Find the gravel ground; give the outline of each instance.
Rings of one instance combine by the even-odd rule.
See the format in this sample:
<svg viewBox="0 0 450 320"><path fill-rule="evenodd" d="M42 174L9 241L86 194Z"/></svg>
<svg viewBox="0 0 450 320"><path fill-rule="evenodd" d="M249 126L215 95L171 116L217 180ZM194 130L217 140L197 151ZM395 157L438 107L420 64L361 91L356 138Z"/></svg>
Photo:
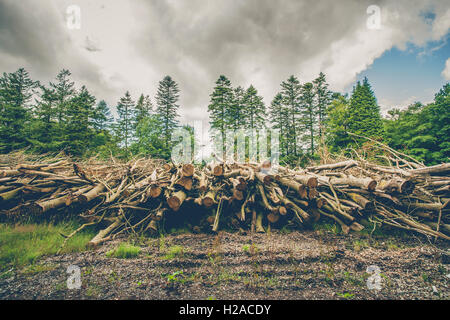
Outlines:
<svg viewBox="0 0 450 320"><path fill-rule="evenodd" d="M223 232L218 235L201 235L185 234L147 240L138 257L131 259L108 258L105 253L117 246L121 239L110 242L95 250L47 257L42 259L32 268L11 271L0 275L0 299L221 299L449 299L450 262L450 250L447 243L431 244L423 239L370 239L359 236L341 236L320 232L303 232L245 235ZM71 265L78 265L81 271L81 289L67 289L67 268ZM381 290L369 289L366 280L376 279L377 275L366 273L368 266L376 265L381 271L379 276ZM180 246L176 257L166 256L172 246Z"/></svg>

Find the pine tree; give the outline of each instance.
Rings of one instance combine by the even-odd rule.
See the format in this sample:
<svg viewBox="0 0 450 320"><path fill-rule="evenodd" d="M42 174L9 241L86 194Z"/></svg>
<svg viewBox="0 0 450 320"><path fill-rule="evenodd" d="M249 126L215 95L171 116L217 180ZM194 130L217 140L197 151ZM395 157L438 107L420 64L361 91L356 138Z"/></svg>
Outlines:
<svg viewBox="0 0 450 320"><path fill-rule="evenodd" d="M91 128L90 117L93 114L96 98L90 94L86 87L82 86L81 90L73 97L67 105L65 118L66 122L64 129L65 144L67 147L67 151L74 155L80 156L84 154L90 146L94 133Z"/></svg>
<svg viewBox="0 0 450 320"><path fill-rule="evenodd" d="M290 137L287 141L287 152L295 156L297 155L298 132L297 128L299 125L298 119L300 112L300 104L301 86L299 80L293 75L281 84L282 89L281 92L283 99L283 103L288 113L289 122L287 124L287 135Z"/></svg>
<svg viewBox="0 0 450 320"><path fill-rule="evenodd" d="M246 121L246 128L251 129L249 130L261 129L265 127L265 106L262 97L258 95L257 90L251 84L245 94L244 100L245 104L244 114Z"/></svg>
<svg viewBox="0 0 450 320"><path fill-rule="evenodd" d="M69 70L63 69L58 74L56 77L57 83L50 83L50 87L54 90L54 95L55 93L57 103L56 107L56 111L58 123L62 124L63 123L67 107L71 98L72 98L75 92L74 83L70 79L71 74Z"/></svg>
<svg viewBox="0 0 450 320"><path fill-rule="evenodd" d="M165 148L169 148L173 131L178 125L177 117L178 117L177 111L179 107L177 103L179 98L179 92L178 85L170 76L166 76L163 80L160 81L156 97L156 105L157 103L156 113L160 120L162 124L163 132L163 139Z"/></svg>
<svg viewBox="0 0 450 320"><path fill-rule="evenodd" d="M249 142L255 147L253 150L249 149L248 152L249 158L257 161L259 160L260 144L260 129L265 128L265 106L262 97L258 95L257 91L252 84L246 91L244 100L245 104L244 115L246 121L245 124L246 129L250 131L250 135L247 135L250 140Z"/></svg>
<svg viewBox="0 0 450 320"><path fill-rule="evenodd" d="M168 159L170 158L170 154L169 150L165 145L165 141L163 138L163 128L161 125L161 121L160 117L156 114L152 114L148 117L144 118L138 123L136 131L137 143L133 144L133 150L135 154L140 154L152 156L157 158Z"/></svg>
<svg viewBox="0 0 450 320"><path fill-rule="evenodd" d="M316 114L316 110L314 102L314 92L312 83L308 82L303 85L301 91L302 92L301 99L301 122L306 130L309 131L309 135L305 137L310 141L309 153L312 155L314 152L314 142L315 136L314 138L316 124L317 120Z"/></svg>
<svg viewBox="0 0 450 320"><path fill-rule="evenodd" d="M271 103L269 107L269 114L270 122L273 128L279 130L280 148L280 154L284 156L287 154L286 145L287 134L289 117L288 116L288 112L287 108L283 104L283 97L281 93L277 93Z"/></svg>
<svg viewBox="0 0 450 320"><path fill-rule="evenodd" d="M353 90L350 101L349 112L349 131L362 136L379 138L383 136L383 126L380 109L377 103L376 98L366 77L364 79L362 84L358 81L356 86Z"/></svg>
<svg viewBox="0 0 450 320"><path fill-rule="evenodd" d="M134 129L136 125L136 115L135 104L131 97L130 93L127 91L124 96L120 100L117 106L117 111L119 118L115 126L116 136L119 140L119 143L123 144L125 148L125 153L128 158L129 145L130 147L133 137Z"/></svg>
<svg viewBox="0 0 450 320"><path fill-rule="evenodd" d="M235 131L239 129L244 129L245 120L244 116L245 110L245 90L240 86L239 86L233 90L233 96L231 105L226 109L226 121L227 127Z"/></svg>
<svg viewBox="0 0 450 320"><path fill-rule="evenodd" d="M153 107L149 96L148 95L144 96L142 93L136 104L136 111L137 113L136 118L136 122L137 124L145 118L149 117L152 111Z"/></svg>
<svg viewBox="0 0 450 320"><path fill-rule="evenodd" d="M94 108L92 114L92 124L94 129L98 132L103 130L107 130L109 128L112 121L112 118L110 110L107 104L104 100L101 100Z"/></svg>
<svg viewBox="0 0 450 320"><path fill-rule="evenodd" d="M336 96L329 106L326 111L326 117L325 124L327 129L326 132L326 140L327 144L332 152L336 152L345 147L352 141L347 133L349 128L349 107L350 101L344 96L340 95Z"/></svg>
<svg viewBox="0 0 450 320"><path fill-rule="evenodd" d="M26 140L26 135L24 131L26 123L30 118L30 110L31 108L28 104L39 82L32 81L28 73L25 69L21 68L13 73L4 73L0 80L0 152L7 152L24 147L28 144Z"/></svg>
<svg viewBox="0 0 450 320"><path fill-rule="evenodd" d="M236 121L236 115L232 112L230 112L233 104L233 91L230 80L226 77L224 75L220 75L217 81L213 93L209 96L211 97L209 106L208 107L208 111L210 114L210 123L211 129L217 130L220 134L223 142L225 140L225 133L229 126L229 123Z"/></svg>
<svg viewBox="0 0 450 320"><path fill-rule="evenodd" d="M320 72L319 77L313 81L315 94L316 105L316 109L318 116L318 123L319 137L322 137L323 128L323 124L325 119L326 111L327 106L331 103L331 92L328 88L328 83L326 82L326 78L324 73Z"/></svg>
<svg viewBox="0 0 450 320"><path fill-rule="evenodd" d="M28 136L34 150L38 152L42 152L55 151L61 149L62 147L63 138L61 132L57 130L56 115L56 108L57 98L53 89L45 87L44 85L39 85L40 91L36 100L36 104L34 108L33 117L33 121L31 122Z"/></svg>

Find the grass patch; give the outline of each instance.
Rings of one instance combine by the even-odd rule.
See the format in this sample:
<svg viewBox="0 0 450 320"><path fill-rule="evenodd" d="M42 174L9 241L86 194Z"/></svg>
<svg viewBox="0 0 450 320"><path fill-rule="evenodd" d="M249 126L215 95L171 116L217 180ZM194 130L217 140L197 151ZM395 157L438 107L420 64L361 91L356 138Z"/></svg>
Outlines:
<svg viewBox="0 0 450 320"><path fill-rule="evenodd" d="M247 244L242 247L242 249L247 255L251 256L255 255L259 252L259 248L253 243L250 245Z"/></svg>
<svg viewBox="0 0 450 320"><path fill-rule="evenodd" d="M171 260L175 258L181 258L184 256L185 250L182 246L176 245L168 248L166 253L163 258L163 259L167 260Z"/></svg>
<svg viewBox="0 0 450 320"><path fill-rule="evenodd" d="M331 223L323 221L319 221L318 223L314 224L313 229L315 231L322 235L327 233L331 233L337 235L341 233L341 229L340 226L335 223Z"/></svg>
<svg viewBox="0 0 450 320"><path fill-rule="evenodd" d="M21 274L26 275L31 275L43 272L55 270L56 268L55 266L47 265L43 265L33 264L23 268L20 272Z"/></svg>
<svg viewBox="0 0 450 320"><path fill-rule="evenodd" d="M355 295L351 293L345 292L343 293L337 293L337 297L338 296L344 299L353 299Z"/></svg>
<svg viewBox="0 0 450 320"><path fill-rule="evenodd" d="M362 239L360 240L354 240L353 243L353 250L357 252L359 252L363 250L364 249L369 247L369 244L367 240Z"/></svg>
<svg viewBox="0 0 450 320"><path fill-rule="evenodd" d="M111 258L111 257L115 258L124 259L130 259L139 256L140 252L141 252L141 248L128 243L121 243L118 247L114 249L107 252L106 256Z"/></svg>
<svg viewBox="0 0 450 320"><path fill-rule="evenodd" d="M60 234L68 235L79 227L78 223L72 221L68 222L61 222L57 224L18 224L14 225L0 224L0 271L6 270L13 267L21 267L27 265L33 264L40 258L47 255L55 254L60 248L64 241L64 237ZM86 229L77 234L68 241L61 253L78 252L86 250L86 245L95 235L94 229Z"/></svg>

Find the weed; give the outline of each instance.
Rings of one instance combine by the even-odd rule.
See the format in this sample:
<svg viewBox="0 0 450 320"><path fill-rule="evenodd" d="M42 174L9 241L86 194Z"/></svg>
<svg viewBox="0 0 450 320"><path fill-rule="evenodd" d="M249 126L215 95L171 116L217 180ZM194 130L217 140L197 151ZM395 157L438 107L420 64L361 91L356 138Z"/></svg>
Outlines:
<svg viewBox="0 0 450 320"><path fill-rule="evenodd" d="M132 245L128 243L122 243L115 249L111 250L106 253L106 256L109 257L124 259L128 259L137 257L140 253L141 252L141 248Z"/></svg>
<svg viewBox="0 0 450 320"><path fill-rule="evenodd" d="M64 241L64 237L60 234L69 234L78 228L78 224L72 220L68 222L62 222L58 224L20 224L12 225L0 224L0 271L6 270L12 267L19 267L35 263L39 259L44 256L54 254L59 250ZM68 240L61 253L76 252L86 250L86 245L95 234L92 229L85 229Z"/></svg>
<svg viewBox="0 0 450 320"><path fill-rule="evenodd" d="M363 277L359 277L347 271L346 270L343 274L344 276L344 280L349 283L356 286L363 286L364 284L364 279Z"/></svg>
<svg viewBox="0 0 450 320"><path fill-rule="evenodd" d="M19 272L24 275L31 275L43 272L54 270L56 269L56 267L52 265L43 265L34 264L27 266Z"/></svg>
<svg viewBox="0 0 450 320"><path fill-rule="evenodd" d="M369 247L369 243L365 240L355 240L353 243L353 247L354 251L358 252L364 249Z"/></svg>
<svg viewBox="0 0 450 320"><path fill-rule="evenodd" d="M247 254L251 256L255 255L259 252L259 248L253 243L250 245L244 245L242 248L243 251Z"/></svg>
<svg viewBox="0 0 450 320"><path fill-rule="evenodd" d="M87 287L86 291L86 295L89 297L98 298L101 293L101 287L96 284L91 284Z"/></svg>
<svg viewBox="0 0 450 320"><path fill-rule="evenodd" d="M168 248L166 253L163 259L167 260L171 260L175 258L181 258L183 257L185 253L185 249L181 246L175 245L177 246L172 246Z"/></svg>
<svg viewBox="0 0 450 320"><path fill-rule="evenodd" d="M337 293L338 296L343 298L346 299L352 299L354 296L355 295L347 292L343 292L345 293Z"/></svg>
<svg viewBox="0 0 450 320"><path fill-rule="evenodd" d="M167 275L167 280L170 284L177 283L184 283L190 279L186 279L186 278L184 275L183 271L177 271L171 274Z"/></svg>

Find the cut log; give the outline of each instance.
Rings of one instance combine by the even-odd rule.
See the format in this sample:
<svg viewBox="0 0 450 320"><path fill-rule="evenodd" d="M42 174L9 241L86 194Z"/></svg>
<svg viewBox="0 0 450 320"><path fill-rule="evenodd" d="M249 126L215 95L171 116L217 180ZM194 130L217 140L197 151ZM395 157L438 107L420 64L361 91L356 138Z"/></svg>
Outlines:
<svg viewBox="0 0 450 320"><path fill-rule="evenodd" d="M347 169L356 166L358 166L358 162L353 160L347 160L349 161L345 161L331 164L324 164L324 165L308 167L307 169L313 171L330 170L334 169L341 168Z"/></svg>
<svg viewBox="0 0 450 320"><path fill-rule="evenodd" d="M415 184L412 180L408 180L397 178L395 178L388 181L381 181L379 187L382 190L389 193L393 193L410 194L414 191L415 185Z"/></svg>
<svg viewBox="0 0 450 320"><path fill-rule="evenodd" d="M347 194L352 200L358 204L365 210L370 211L374 210L374 203L363 196L359 194L349 192L351 193L347 193Z"/></svg>
<svg viewBox="0 0 450 320"><path fill-rule="evenodd" d="M121 215L115 219L113 223L110 224L107 228L102 230L88 243L88 247L92 248L96 248L97 247L102 243L107 240L106 236L115 229L120 226L122 219Z"/></svg>
<svg viewBox="0 0 450 320"><path fill-rule="evenodd" d="M278 177L277 181L283 185L297 192L302 199L306 199L308 198L308 194L307 189L304 185L297 182L293 180L285 178Z"/></svg>
<svg viewBox="0 0 450 320"><path fill-rule="evenodd" d="M192 177L194 173L195 169L194 165L189 163L187 164L183 164L182 167L182 171L181 169L182 176L187 177Z"/></svg>
<svg viewBox="0 0 450 320"><path fill-rule="evenodd" d="M33 214L41 214L46 212L52 209L55 209L66 206L66 200L68 196L63 196L61 197L44 201L35 202L29 205L28 208Z"/></svg>
<svg viewBox="0 0 450 320"><path fill-rule="evenodd" d="M181 206L183 202L186 198L186 193L180 190L180 191L174 193L168 198L167 202L169 207L174 211L178 211Z"/></svg>
<svg viewBox="0 0 450 320"><path fill-rule="evenodd" d="M295 180L310 188L316 188L318 185L318 181L317 177L310 175L295 175L294 177L294 181Z"/></svg>
<svg viewBox="0 0 450 320"><path fill-rule="evenodd" d="M256 219L256 226L255 224L256 230L254 230L258 233L265 233L265 230L262 225L263 215L262 213L258 213Z"/></svg>
<svg viewBox="0 0 450 320"><path fill-rule="evenodd" d="M182 186L186 191L190 191L192 188L193 183L192 178L187 176L184 176L178 180L175 184Z"/></svg>
<svg viewBox="0 0 450 320"><path fill-rule="evenodd" d="M270 184L268 183L272 182L273 178L271 175L262 173L263 172L255 172L255 175L258 180L262 183L265 184Z"/></svg>
<svg viewBox="0 0 450 320"><path fill-rule="evenodd" d="M7 177L16 176L20 174L21 174L21 172L17 170L3 170L1 171L0 172L0 177Z"/></svg>
<svg viewBox="0 0 450 320"><path fill-rule="evenodd" d="M271 223L275 223L279 220L280 216L279 214L272 212L267 215L267 220Z"/></svg>
<svg viewBox="0 0 450 320"><path fill-rule="evenodd" d="M445 163L437 165L423 168L421 168L409 170L410 173L415 174L430 174L445 173L450 172L450 163Z"/></svg>
<svg viewBox="0 0 450 320"><path fill-rule="evenodd" d="M81 203L87 203L98 197L105 189L105 187L103 184L99 184L85 194L81 194L78 198Z"/></svg>
<svg viewBox="0 0 450 320"><path fill-rule="evenodd" d="M216 196L216 192L212 190L213 191L209 191L202 199L202 202L203 206L208 207L210 207L216 203L215 196Z"/></svg>
<svg viewBox="0 0 450 320"><path fill-rule="evenodd" d="M333 185L347 185L357 187L371 191L373 191L376 189L377 183L374 179L370 178L357 178L352 176L348 176L344 178L331 178L329 182Z"/></svg>
<svg viewBox="0 0 450 320"><path fill-rule="evenodd" d="M19 197L22 191L23 187L20 187L6 192L0 193L0 203L3 202L5 202L16 198Z"/></svg>

